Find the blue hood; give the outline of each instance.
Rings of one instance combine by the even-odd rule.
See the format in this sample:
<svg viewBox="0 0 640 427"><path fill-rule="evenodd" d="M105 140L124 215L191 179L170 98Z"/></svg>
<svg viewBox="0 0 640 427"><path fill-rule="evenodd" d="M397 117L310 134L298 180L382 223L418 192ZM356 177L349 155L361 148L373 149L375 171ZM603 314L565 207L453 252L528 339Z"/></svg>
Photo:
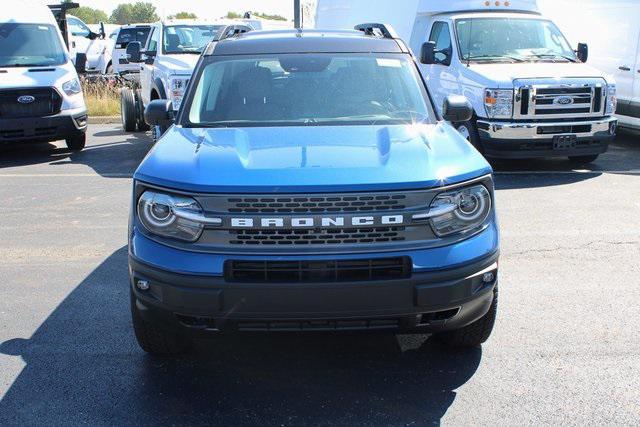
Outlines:
<svg viewBox="0 0 640 427"><path fill-rule="evenodd" d="M278 193L416 189L434 187L465 181L491 172L490 166L479 153L450 126L442 122L435 125L263 127L191 129L173 126L149 153L135 173L135 179L169 188L197 192L230 193Z"/></svg>

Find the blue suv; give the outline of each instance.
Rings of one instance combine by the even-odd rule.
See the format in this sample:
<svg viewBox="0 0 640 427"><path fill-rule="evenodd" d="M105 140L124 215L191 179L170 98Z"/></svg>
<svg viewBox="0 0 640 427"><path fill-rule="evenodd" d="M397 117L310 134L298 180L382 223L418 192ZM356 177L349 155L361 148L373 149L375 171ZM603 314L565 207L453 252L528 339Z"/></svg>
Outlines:
<svg viewBox="0 0 640 427"><path fill-rule="evenodd" d="M150 102L144 116L150 125L171 126L135 172L129 235L129 263L133 325L139 345L149 353L170 354L186 351L194 337L229 332L383 330L434 334L437 339L454 346L477 346L489 337L496 317L499 243L492 170L482 156L448 123L469 120L472 109L464 97L447 97L439 117L412 53L388 26L366 23L351 31L294 30L238 34L210 44L200 59L175 119L169 100Z"/></svg>

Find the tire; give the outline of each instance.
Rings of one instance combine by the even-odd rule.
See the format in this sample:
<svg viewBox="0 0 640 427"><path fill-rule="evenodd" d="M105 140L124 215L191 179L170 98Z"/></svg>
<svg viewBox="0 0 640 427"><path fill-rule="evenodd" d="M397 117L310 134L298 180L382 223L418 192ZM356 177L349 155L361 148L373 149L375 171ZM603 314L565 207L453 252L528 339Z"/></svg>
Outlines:
<svg viewBox="0 0 640 427"><path fill-rule="evenodd" d="M68 137L65 141L67 146L69 150L76 151L80 151L85 147L86 143L86 135L87 134L83 133L80 135L69 138Z"/></svg>
<svg viewBox="0 0 640 427"><path fill-rule="evenodd" d="M574 163L581 164L586 164L594 162L599 156L598 154L594 155L576 156L569 156L569 160Z"/></svg>
<svg viewBox="0 0 640 427"><path fill-rule="evenodd" d="M127 132L135 132L137 125L136 110L135 97L134 93L131 89L127 88L122 88L120 92L121 100L121 114L123 129Z"/></svg>
<svg viewBox="0 0 640 427"><path fill-rule="evenodd" d="M136 89L135 94L136 109L137 125L137 129L141 132L145 132L149 130L150 126L145 122L144 115L144 106L142 102L141 89Z"/></svg>
<svg viewBox="0 0 640 427"><path fill-rule="evenodd" d="M114 74L113 67L111 64L109 65L108 65L106 69L106 73L104 74L109 75L110 75Z"/></svg>
<svg viewBox="0 0 640 427"><path fill-rule="evenodd" d="M444 344L455 347L475 347L487 341L493 329L497 313L498 295L497 287L494 291L493 300L490 309L484 316L472 323L460 329L435 334L434 337Z"/></svg>
<svg viewBox="0 0 640 427"><path fill-rule="evenodd" d="M483 153L483 149L482 145L476 125L473 122L467 121L453 124L454 128L481 153Z"/></svg>
<svg viewBox="0 0 640 427"><path fill-rule="evenodd" d="M134 332L138 345L146 352L153 355L176 355L184 353L190 348L191 342L186 338L180 336L176 333L164 329L158 326L145 321L140 314L136 305L136 299L131 289L130 294L132 320Z"/></svg>

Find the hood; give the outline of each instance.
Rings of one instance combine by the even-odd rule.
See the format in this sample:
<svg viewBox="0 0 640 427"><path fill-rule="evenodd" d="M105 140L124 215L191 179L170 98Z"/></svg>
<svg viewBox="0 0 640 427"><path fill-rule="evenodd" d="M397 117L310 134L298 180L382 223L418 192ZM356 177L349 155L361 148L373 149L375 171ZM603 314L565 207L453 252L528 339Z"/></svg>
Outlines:
<svg viewBox="0 0 640 427"><path fill-rule="evenodd" d="M60 85L76 77L75 68L68 62L62 65L42 67L10 67L2 68L2 74L0 74L0 89L15 88L30 88L42 86L53 86L60 87Z"/></svg>
<svg viewBox="0 0 640 427"><path fill-rule="evenodd" d="M174 55L166 55L158 56L156 66L169 70L171 74L192 74L200 56L196 54L176 54Z"/></svg>
<svg viewBox="0 0 640 427"><path fill-rule="evenodd" d="M448 124L442 122L436 125L354 126L334 126L192 129L173 126L148 154L134 175L135 179L165 187L194 192L245 193L266 193L420 189L440 186L467 180L492 172L490 166L478 152Z"/></svg>
<svg viewBox="0 0 640 427"><path fill-rule="evenodd" d="M500 88L512 87L514 79L544 79L548 78L552 79L563 78L595 78L600 77L605 79L608 83L612 83L613 79L597 69L586 64L582 63L561 63L539 62L506 64L502 63L480 64L471 64L469 69L476 73L487 81L489 85L497 83Z"/></svg>

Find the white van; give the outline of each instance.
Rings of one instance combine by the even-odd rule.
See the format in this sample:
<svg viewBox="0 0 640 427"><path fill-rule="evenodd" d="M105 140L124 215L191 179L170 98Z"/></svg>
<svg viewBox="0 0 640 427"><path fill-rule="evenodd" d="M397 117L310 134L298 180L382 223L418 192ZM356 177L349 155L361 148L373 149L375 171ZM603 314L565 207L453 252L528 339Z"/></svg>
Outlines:
<svg viewBox="0 0 640 427"><path fill-rule="evenodd" d="M601 0L565 0L561 2L554 0L538 0L541 11L554 20L570 41L580 40L588 43L590 52L589 62L598 68L614 77L617 84L618 104L616 114L621 126L640 130L640 0L609 0L605 2Z"/></svg>
<svg viewBox="0 0 640 427"><path fill-rule="evenodd" d="M87 126L87 111L82 91L76 70L71 60L57 23L50 9L38 2L28 1L18 4L8 4L0 9L0 143L15 142L48 142L65 139L68 149L81 150L85 145L85 134Z"/></svg>
<svg viewBox="0 0 640 427"><path fill-rule="evenodd" d="M345 28L368 22L389 23L420 57L421 69L439 109L447 95L458 94L467 96L476 113L471 121L453 124L469 141L488 157L519 158L566 156L579 163L591 162L606 150L616 131L617 121L612 115L616 107L616 87L613 79L585 63L588 48L583 44L576 53L553 22L540 15L535 0L405 0L398 2L383 0L318 0L315 27L332 29Z"/></svg>

